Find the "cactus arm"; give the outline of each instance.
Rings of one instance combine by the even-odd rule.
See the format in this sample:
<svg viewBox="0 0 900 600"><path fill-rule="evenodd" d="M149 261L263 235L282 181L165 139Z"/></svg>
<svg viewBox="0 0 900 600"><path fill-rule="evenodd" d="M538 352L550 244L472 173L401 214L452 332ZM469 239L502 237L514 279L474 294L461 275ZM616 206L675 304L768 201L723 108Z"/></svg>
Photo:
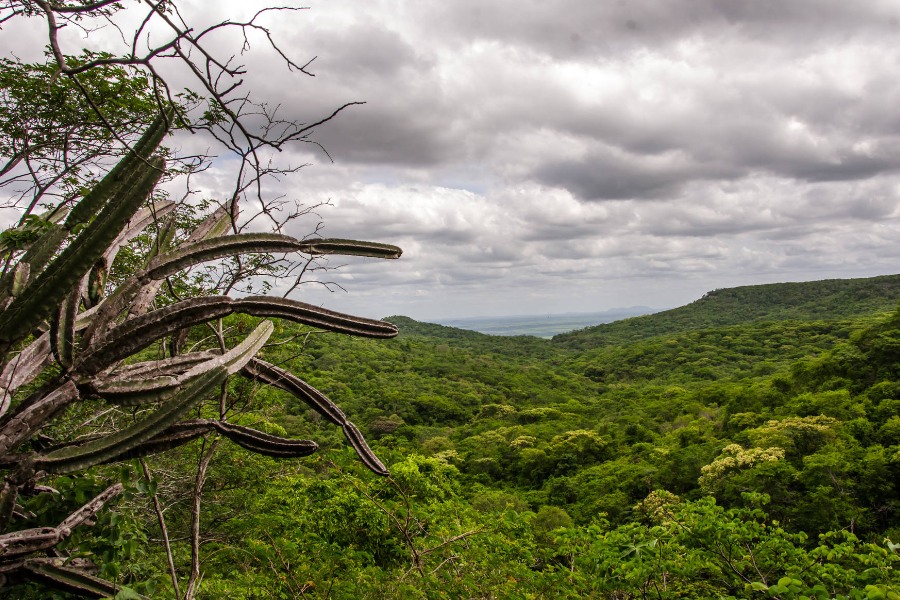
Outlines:
<svg viewBox="0 0 900 600"><path fill-rule="evenodd" d="M199 324L215 319L224 317L233 312L232 306L233 300L226 296L203 296L182 301L130 320L114 328L100 343L99 347L89 354L85 354L81 363L75 366L75 370L81 376L91 376L170 333L174 330Z"/></svg>
<svg viewBox="0 0 900 600"><path fill-rule="evenodd" d="M114 461L138 458L163 452L185 444L215 429L215 421L204 419L197 419L174 424L161 433L121 454Z"/></svg>
<svg viewBox="0 0 900 600"><path fill-rule="evenodd" d="M288 299L264 296L234 300L226 296L204 296L178 302L163 308L129 320L111 330L96 350L87 355L74 369L82 376L91 376L175 330L195 325L236 312L262 317L277 317L331 331L367 337L382 338L394 337L398 331L392 324L331 311L312 305Z"/></svg>
<svg viewBox="0 0 900 600"><path fill-rule="evenodd" d="M36 579L52 587L84 597L99 598L111 598L117 595L121 588L116 584L87 573L81 570L56 564L46 561L29 560L24 562L23 567L31 579ZM138 597L144 600L149 600L146 596L140 595Z"/></svg>
<svg viewBox="0 0 900 600"><path fill-rule="evenodd" d="M55 389L50 385L49 394L46 389L39 390L31 397L22 403L11 417L5 421L0 429L0 456L4 455L34 435L45 422L67 405L79 398L78 390L74 383L70 380L60 385L57 381Z"/></svg>
<svg viewBox="0 0 900 600"><path fill-rule="evenodd" d="M137 453L138 449L160 443L169 438L177 439L186 436L188 441L214 429L213 421L209 419L194 419L175 423L149 440L138 445L132 449L106 462L119 461L155 453L151 451L145 451ZM76 439L54 444L42 449L46 452L54 451L65 448L76 448L99 439L108 434L99 433L80 437ZM0 464L11 464L17 459L22 459L26 454L10 454L0 458ZM179 445L176 444L163 449Z"/></svg>
<svg viewBox="0 0 900 600"><path fill-rule="evenodd" d="M342 427L343 433L362 461L369 469L380 475L388 475L389 471L369 447L361 433L356 427L332 401L316 389L289 372L262 360L254 358L243 368L241 373L246 377L266 383L290 392L333 423Z"/></svg>
<svg viewBox="0 0 900 600"><path fill-rule="evenodd" d="M161 157L157 156L144 163L127 176L121 187L105 208L87 225L74 241L74 245L91 244L94 248L95 260L105 254L121 235L142 204L146 200L165 171L165 162Z"/></svg>
<svg viewBox="0 0 900 600"><path fill-rule="evenodd" d="M137 274L110 297L86 335L88 342L101 333L108 323L130 304L129 317L136 317L145 314L159 288L159 281L185 268L207 261L242 253L304 252L313 254L332 253L354 254L394 259L400 255L400 249L394 246L349 240L319 240L314 242L302 241L281 234L241 234L222 237L211 237L216 232L214 222L206 233L207 237L184 244L175 251L160 255L152 259L145 270ZM354 334L372 337L391 337L396 334L396 329L375 334L358 332ZM325 324L326 318L308 324L329 329ZM305 305L320 312L322 316L339 314ZM223 210L223 214L219 216L220 221L229 215ZM341 329L342 332L353 333L353 329ZM375 329L384 330L385 325L379 325ZM377 323L367 320L360 322ZM273 301L282 300L273 297ZM298 311L290 311L296 315Z"/></svg>
<svg viewBox="0 0 900 600"><path fill-rule="evenodd" d="M7 347L28 335L36 325L46 318L59 303L62 298L88 271L120 232L124 223L137 209L161 177L164 164L161 158L153 159L149 168L135 175L127 193L119 194L81 233L27 288L22 295L14 299L8 308L0 314L0 343L6 342Z"/></svg>
<svg viewBox="0 0 900 600"><path fill-rule="evenodd" d="M85 223L102 210L114 195L121 190L123 184L132 173L147 165L149 157L158 146L168 131L168 125L174 115L173 109L169 107L164 115L159 115L151 124L140 139L134 145L131 151L110 170L104 178L94 186L70 212L66 221L66 229L71 230L78 225Z"/></svg>
<svg viewBox="0 0 900 600"><path fill-rule="evenodd" d="M137 377L132 373L126 379L121 376L111 381L101 378L89 384L89 389L94 393L114 403L126 405L136 405L158 400L161 395L184 385L191 380L216 368L223 367L228 375L236 373L262 348L274 329L272 321L262 321L240 344L223 354L204 353L206 360L193 365L186 371L176 376L165 374L154 377L143 376ZM178 366L184 366L186 360L173 363Z"/></svg>
<svg viewBox="0 0 900 600"><path fill-rule="evenodd" d="M342 428L344 435L364 464L371 470L377 474L384 476L388 476L390 474L388 470L369 447L361 433L353 423L347 421Z"/></svg>
<svg viewBox="0 0 900 600"><path fill-rule="evenodd" d="M232 201L225 205L218 208L211 214L204 219L191 233L186 241L189 243L208 238L214 238L225 234L231 227L233 221L236 220L239 214L239 205Z"/></svg>
<svg viewBox="0 0 900 600"><path fill-rule="evenodd" d="M278 458L292 458L306 456L315 452L318 448L317 443L307 440L300 440L285 438L268 434L251 428L218 421L214 421L215 427L221 434L240 446L255 453Z"/></svg>
<svg viewBox="0 0 900 600"><path fill-rule="evenodd" d="M211 431L217 431L230 440L242 447L253 452L277 458L295 458L309 455L319 448L314 441L285 438L264 433L255 429L210 419L194 419L187 421L175 423L146 441L135 445L126 451L102 462L109 462L142 457L166 451L189 442ZM102 436L93 437L65 444L57 447L75 450L101 438Z"/></svg>
<svg viewBox="0 0 900 600"><path fill-rule="evenodd" d="M123 406L138 406L158 401L161 394L178 388L181 383L178 378L165 375L160 376L107 383L101 378L88 387L87 397L99 397L112 404Z"/></svg>
<svg viewBox="0 0 900 600"><path fill-rule="evenodd" d="M139 276L141 280L150 279L137 291L129 313L130 318L145 313L158 292L162 280L180 270L203 262L240 253L252 253L303 252L311 254L351 254L383 258L397 258L400 254L400 249L394 246L347 240L322 240L314 242L300 241L290 237L276 234L242 234L219 238L231 225L231 214L223 206L200 225L177 251L155 258L146 271Z"/></svg>
<svg viewBox="0 0 900 600"><path fill-rule="evenodd" d="M285 253L301 251L306 245L292 237L279 234L257 233L246 233L205 239L183 245L173 252L159 256L152 260L148 266L146 275L152 280L162 279L192 265L228 256L247 253Z"/></svg>
<svg viewBox="0 0 900 600"><path fill-rule="evenodd" d="M177 376L197 364L205 361L221 353L211 350L206 350L177 356L160 360L148 361L122 366L103 380L112 385L128 381L135 378L166 375Z"/></svg>
<svg viewBox="0 0 900 600"><path fill-rule="evenodd" d="M196 419L175 424L152 438L117 456L115 460L138 458L168 450L189 442L211 431L215 430L236 444L252 452L276 458L296 458L310 455L319 448L314 441L285 438L268 434L251 428L209 419Z"/></svg>
<svg viewBox="0 0 900 600"><path fill-rule="evenodd" d="M402 254L402 250L397 246L372 242L331 238L316 240L308 240L304 242L305 248L301 251L312 255L325 254L335 254L387 259L398 259Z"/></svg>
<svg viewBox="0 0 900 600"><path fill-rule="evenodd" d="M144 207L131 218L125 228L111 245L104 255L107 266L112 264L120 248L127 242L142 232L145 228L159 219L172 212L175 208L175 203L169 200L165 200L154 203L152 207Z"/></svg>
<svg viewBox="0 0 900 600"><path fill-rule="evenodd" d="M400 256L401 250L395 246L347 240L320 240L313 242L301 241L287 235L260 233L245 233L219 237L209 238L183 245L175 251L153 259L147 269L147 276L152 279L162 279L180 270L198 263L243 253L277 253L300 252L312 254L344 254L384 258L396 258Z"/></svg>
<svg viewBox="0 0 900 600"><path fill-rule="evenodd" d="M81 286L76 286L63 300L50 324L50 336L51 348L55 359L66 371L73 366L75 351L75 327L77 311L81 298Z"/></svg>
<svg viewBox="0 0 900 600"><path fill-rule="evenodd" d="M291 393L334 424L340 426L348 421L343 411L321 392L290 372L258 358L252 358L242 370L242 375Z"/></svg>
<svg viewBox="0 0 900 600"><path fill-rule="evenodd" d="M50 360L51 354L49 333L44 333L30 344L6 365L0 374L0 417L4 416L10 405L12 396L19 387L33 380Z"/></svg>
<svg viewBox="0 0 900 600"><path fill-rule="evenodd" d="M64 448L35 457L35 465L51 473L66 473L96 465L114 459L165 430L174 423L194 404L220 386L227 376L226 367L218 367L193 379L186 385L163 396L160 407L149 416L115 433L77 447Z"/></svg>
<svg viewBox="0 0 900 600"><path fill-rule="evenodd" d="M233 301L233 311L263 317L277 317L335 332L366 337L381 338L395 337L399 332L395 326L387 322L363 318L328 310L309 304L289 299L265 296L255 296Z"/></svg>

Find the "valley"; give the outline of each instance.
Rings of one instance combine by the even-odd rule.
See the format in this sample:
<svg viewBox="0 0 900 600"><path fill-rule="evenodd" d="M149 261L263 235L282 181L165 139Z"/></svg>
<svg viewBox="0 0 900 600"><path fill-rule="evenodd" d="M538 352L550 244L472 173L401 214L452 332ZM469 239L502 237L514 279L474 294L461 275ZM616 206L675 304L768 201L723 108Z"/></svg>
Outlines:
<svg viewBox="0 0 900 600"><path fill-rule="evenodd" d="M80 478L57 477L53 487L76 501L91 497L111 468L126 482L127 497L94 528L81 528L72 542L107 557L122 582L147 595L166 595L165 555L150 497L163 506L175 560L186 559L196 467L207 456L201 520L204 597L246 598L897 598L900 580L900 276L720 289L687 306L592 327L552 337L496 336L394 316L400 335L392 340L368 340L318 332L280 321L263 357L303 378L339 405L392 473L382 478L364 468L338 428L291 394L241 379L230 382L233 422L280 436L316 440L320 450L308 459L278 460L206 437L146 461L146 466L96 467ZM225 320L228 332L248 331L258 319L234 314ZM60 517L35 500L22 506L51 523ZM164 472L168 483L158 487L155 474Z"/></svg>

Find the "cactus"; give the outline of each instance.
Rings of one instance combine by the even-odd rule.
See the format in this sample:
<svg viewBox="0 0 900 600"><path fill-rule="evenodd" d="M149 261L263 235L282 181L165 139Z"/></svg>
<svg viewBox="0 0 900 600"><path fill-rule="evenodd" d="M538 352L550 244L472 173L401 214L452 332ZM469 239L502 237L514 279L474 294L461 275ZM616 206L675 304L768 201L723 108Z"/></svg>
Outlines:
<svg viewBox="0 0 900 600"><path fill-rule="evenodd" d="M230 234L238 206L228 205L210 214L181 245L174 245L174 220L159 221L176 207L169 200L148 204L148 197L165 170L163 159L154 155L174 116L171 110L156 120L128 154L70 210L57 208L0 283L0 471L0 572L36 580L93 598L116 595L118 588L58 555L57 545L122 491L122 484L113 485L56 527L28 527L28 516L16 509L19 492L38 493L47 486L37 485L41 478L163 452L208 434L216 434L252 452L278 458L304 457L317 450L316 442L284 438L218 419L184 419L191 409L220 390L228 378L235 375L290 392L340 428L367 468L383 476L389 473L354 426L333 402L298 377L257 357L274 329L270 318L285 319L324 330L383 339L398 334L390 323L343 314L293 300L274 297L199 296L152 308L164 280L196 264L238 254L264 253L341 254L378 258L399 258L401 249L385 244L339 239L300 240L281 234ZM150 407L134 422L111 433L49 443L37 436L68 407L86 400L99 400L113 405ZM157 360L135 362L133 356L153 344L170 338L177 351L189 330L234 313L266 318L234 348L201 350ZM107 294L106 275L120 248L154 223L159 235L143 266Z"/></svg>
<svg viewBox="0 0 900 600"><path fill-rule="evenodd" d="M121 590L118 586L77 568L64 566L61 561L56 561L37 559L32 559L23 562L22 569L34 579L61 590L87 597L107 598L117 596ZM128 597L149 600L143 595L132 595Z"/></svg>

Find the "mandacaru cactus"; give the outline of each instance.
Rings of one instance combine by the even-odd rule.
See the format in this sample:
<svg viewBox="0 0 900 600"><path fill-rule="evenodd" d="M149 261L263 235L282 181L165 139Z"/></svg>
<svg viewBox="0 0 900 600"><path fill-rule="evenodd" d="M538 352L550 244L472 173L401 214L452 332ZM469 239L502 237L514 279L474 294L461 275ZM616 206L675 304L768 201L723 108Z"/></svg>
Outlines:
<svg viewBox="0 0 900 600"><path fill-rule="evenodd" d="M345 414L323 394L289 372L256 357L272 333L274 317L326 330L375 338L395 337L397 329L389 323L346 315L293 300L262 296L235 298L219 295L195 297L152 309L165 278L205 261L246 253L340 254L392 259L400 257L401 249L391 245L340 239L300 240L279 234L231 234L231 212L222 207L199 224L182 244L172 245L174 230L159 221L175 208L173 201L148 202L148 198L165 170L164 159L154 155L174 115L171 111L157 119L127 155L67 213L60 207L45 217L47 225L0 281L0 468L0 585L15 577L36 579L82 595L104 597L115 595L117 587L88 573L77 560L61 557L55 548L78 525L90 519L124 488L119 483L110 487L55 527L28 527L28 517L16 502L20 493L35 494L52 490L38 483L49 474L68 474L94 466L159 453L214 431L249 451L284 458L307 456L318 448L313 441L282 438L217 419L185 419L191 408L218 391L230 376L237 375L290 392L342 430L366 467L383 476L389 473ZM233 349L178 353L176 343L167 359L138 362L132 357L155 342L184 335L185 330L237 312L265 318ZM118 406L147 406L143 417L113 433L50 443L41 431L74 402L97 399ZM160 224L158 241L146 263L105 296L105 274L120 248L152 223Z"/></svg>

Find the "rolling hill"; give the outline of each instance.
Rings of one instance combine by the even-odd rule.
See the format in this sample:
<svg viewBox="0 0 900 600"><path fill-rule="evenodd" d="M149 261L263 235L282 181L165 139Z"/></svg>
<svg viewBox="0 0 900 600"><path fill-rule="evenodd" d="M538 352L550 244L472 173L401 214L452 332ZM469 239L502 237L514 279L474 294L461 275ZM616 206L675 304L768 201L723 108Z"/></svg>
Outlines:
<svg viewBox="0 0 900 600"><path fill-rule="evenodd" d="M587 328L555 336L552 343L572 349L583 349L616 345L668 334L736 325L791 321L797 322L846 320L868 315L885 314L895 309L900 298L900 274L868 278L850 279L832 279L808 282L765 284L713 290L698 300L682 307Z"/></svg>

